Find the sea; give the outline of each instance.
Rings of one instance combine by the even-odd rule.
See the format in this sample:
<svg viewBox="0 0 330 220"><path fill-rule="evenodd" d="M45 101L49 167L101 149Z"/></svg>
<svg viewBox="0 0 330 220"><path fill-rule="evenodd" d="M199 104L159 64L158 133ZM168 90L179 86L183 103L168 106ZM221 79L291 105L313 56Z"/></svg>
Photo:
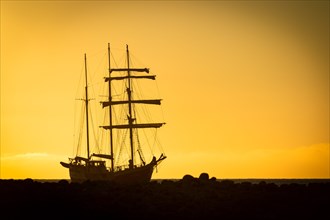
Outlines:
<svg viewBox="0 0 330 220"><path fill-rule="evenodd" d="M253 184L258 184L261 182L269 183L273 183L279 186L283 184L293 184L291 183L301 184L318 183L330 183L330 178L320 179L284 179L286 178L280 179L268 179L250 178L234 179L228 178L230 179L216 179L216 181L220 181L227 180L233 181L235 183L249 182ZM70 179L33 179L34 181L41 182L58 182L61 180L65 180L69 182L70 182ZM181 179L153 179L150 181L155 181L159 183L160 183L165 180L170 181L176 182L180 180Z"/></svg>

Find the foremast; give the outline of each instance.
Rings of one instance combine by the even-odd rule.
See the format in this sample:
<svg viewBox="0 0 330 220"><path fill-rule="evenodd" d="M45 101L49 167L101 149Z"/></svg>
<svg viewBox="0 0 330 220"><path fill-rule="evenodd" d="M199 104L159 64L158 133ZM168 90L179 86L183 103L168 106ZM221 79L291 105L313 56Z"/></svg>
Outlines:
<svg viewBox="0 0 330 220"><path fill-rule="evenodd" d="M112 133L113 129L129 129L131 158L129 165L130 168L134 168L134 148L133 133L133 129L146 128L157 128L161 127L164 123L134 123L135 119L132 114L133 104L153 104L160 105L160 99L144 100L134 100L132 97L132 92L131 79L148 79L155 80L155 75L132 75L131 72L142 72L149 73L149 68L130 68L129 58L129 54L128 45L126 45L127 68L110 68L110 44L108 44L109 70L109 76L105 77L105 81L109 83L109 96L108 101L101 102L103 107L109 107L110 120L108 126L101 126L102 128L110 130L110 138L111 160L111 168L114 169L113 146ZM128 80L126 91L128 95L127 100L113 101L111 95L111 82L114 80ZM122 104L128 104L128 113L127 117L128 119L128 124L123 124L113 125L112 120L112 106ZM127 72L127 76L111 76L111 72Z"/></svg>
<svg viewBox="0 0 330 220"><path fill-rule="evenodd" d="M113 148L113 129L110 129L110 144L111 166L111 171L114 171L114 165ZM110 61L111 63L110 48L110 43L108 43L108 72L109 79L111 76L111 66ZM108 93L109 91L108 100L110 104L112 99L111 81L110 79L108 82ZM109 120L110 128L112 125L112 109L113 108L109 107Z"/></svg>

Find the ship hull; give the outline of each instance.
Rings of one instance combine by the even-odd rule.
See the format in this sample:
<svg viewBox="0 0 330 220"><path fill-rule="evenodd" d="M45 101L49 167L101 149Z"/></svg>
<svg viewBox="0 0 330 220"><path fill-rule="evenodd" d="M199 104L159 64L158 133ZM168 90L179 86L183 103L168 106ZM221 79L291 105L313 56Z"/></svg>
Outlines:
<svg viewBox="0 0 330 220"><path fill-rule="evenodd" d="M69 169L69 173L71 182L77 182L79 183L87 181L107 181L114 182L120 184L137 184L146 183L150 182L154 169L160 162L167 157L162 154L159 158L153 157L152 161L146 165L138 166L133 167L120 170L118 169L115 171L111 171L106 168L104 161L97 161L85 159L80 157L76 157L75 159L71 159L70 163L60 162L62 166ZM86 163L80 163L83 159Z"/></svg>
<svg viewBox="0 0 330 220"><path fill-rule="evenodd" d="M127 169L119 171L113 172L108 170L104 167L94 167L81 165L71 164L66 164L69 171L71 182L97 181L108 181L115 182L121 184L133 184L146 183L150 181L152 176L153 170L155 165L150 163L144 166L138 167L131 169Z"/></svg>

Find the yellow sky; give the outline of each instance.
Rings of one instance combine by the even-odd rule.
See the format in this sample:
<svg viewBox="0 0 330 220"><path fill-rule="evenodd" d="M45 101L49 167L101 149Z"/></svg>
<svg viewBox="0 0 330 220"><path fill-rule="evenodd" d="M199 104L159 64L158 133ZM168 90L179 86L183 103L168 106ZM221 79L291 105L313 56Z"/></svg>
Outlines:
<svg viewBox="0 0 330 220"><path fill-rule="evenodd" d="M329 2L300 2L296 1L276 2L172 1L99 1L71 1L67 2L53 1L1 1L1 169L0 178L69 178L68 171L58 163L73 155L74 110L77 87L81 71L84 53L91 57L91 66L97 66L97 55L106 51L108 41L115 48L124 48L127 43L132 53L156 74L166 125L161 130L161 142L167 157L152 178L180 178L187 173L197 176L203 171L218 178L330 178L329 145Z"/></svg>

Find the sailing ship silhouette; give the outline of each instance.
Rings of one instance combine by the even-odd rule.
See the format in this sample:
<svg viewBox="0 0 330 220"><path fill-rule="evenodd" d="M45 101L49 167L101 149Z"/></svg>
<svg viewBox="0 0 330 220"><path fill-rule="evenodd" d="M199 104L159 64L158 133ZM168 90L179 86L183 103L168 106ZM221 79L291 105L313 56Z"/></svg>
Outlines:
<svg viewBox="0 0 330 220"><path fill-rule="evenodd" d="M134 68L130 66L130 55L128 45L126 45L126 58L127 66L123 68L111 68L111 61L110 44L108 44L108 76L104 78L105 83L108 83L108 100L100 102L103 109L108 108L109 116L109 124L99 127L109 131L109 145L110 153L105 153L91 152L89 137L89 103L87 73L87 60L86 53L84 57L85 77L85 96L83 100L85 104L86 140L87 156L76 155L74 158L69 158L69 162L59 162L63 167L68 168L71 182L98 181L110 181L122 184L145 183L150 181L154 170L166 157L163 152L157 159L154 155L149 163L146 162L143 156L142 148L139 141L138 131L141 129L158 129L166 123L151 123L153 122L143 123L139 122L136 112L136 105L161 105L161 99L135 99L133 88L133 81L145 79L148 80L155 80L156 75L149 75L149 68ZM123 164L117 164L123 160L115 160L114 154L115 144L114 137L121 139L121 143L117 142L118 151L121 152L120 148L124 146L123 141L129 144L129 159ZM124 83L124 88L122 92L122 100L118 100L114 98L113 89L113 84L119 81ZM118 124L113 120L116 118L114 108L121 105L125 109L121 111L125 120ZM106 161L110 161L110 167L106 166ZM117 131L123 131L118 133L120 135L113 135ZM126 137L128 132L128 139Z"/></svg>

